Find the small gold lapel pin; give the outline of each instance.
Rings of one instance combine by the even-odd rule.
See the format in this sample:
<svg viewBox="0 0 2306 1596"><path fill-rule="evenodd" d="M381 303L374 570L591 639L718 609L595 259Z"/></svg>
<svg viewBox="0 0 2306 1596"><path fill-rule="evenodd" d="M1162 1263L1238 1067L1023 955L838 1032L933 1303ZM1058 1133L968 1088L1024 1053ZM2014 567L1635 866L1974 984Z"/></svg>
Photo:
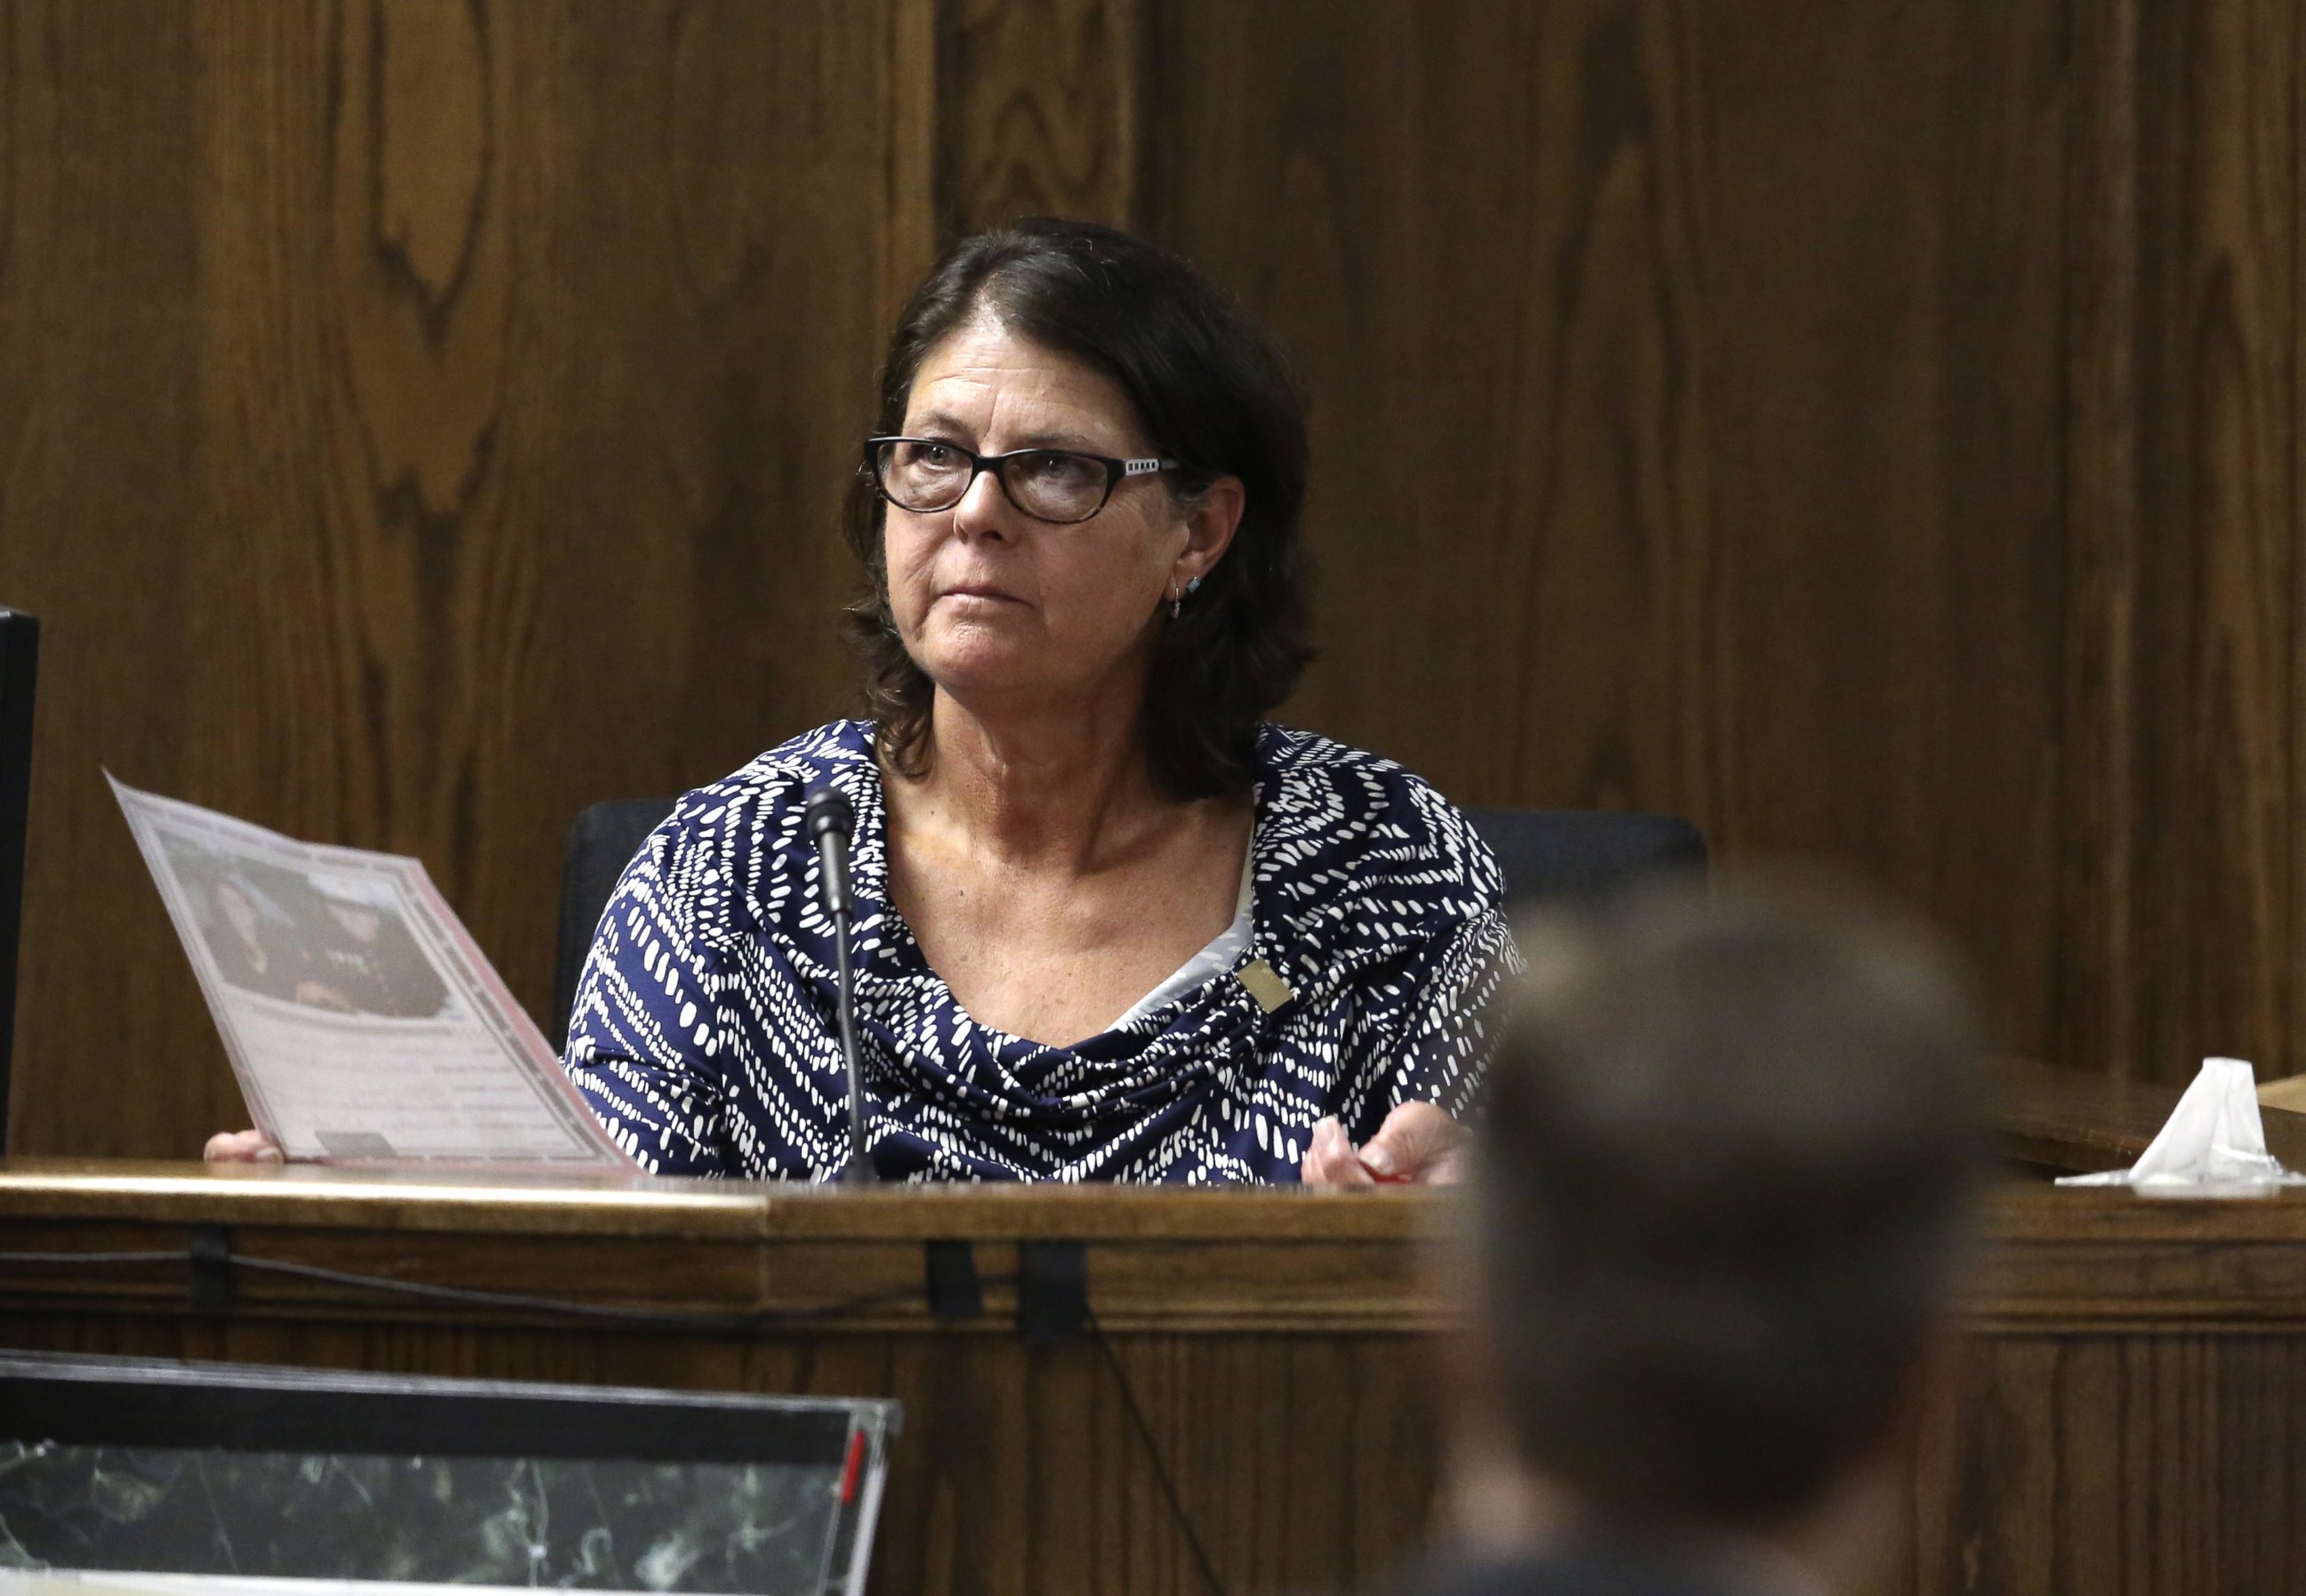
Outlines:
<svg viewBox="0 0 2306 1596"><path fill-rule="evenodd" d="M1291 986L1262 959L1253 959L1236 972L1236 978L1267 1013L1272 1013L1293 1000L1294 994Z"/></svg>

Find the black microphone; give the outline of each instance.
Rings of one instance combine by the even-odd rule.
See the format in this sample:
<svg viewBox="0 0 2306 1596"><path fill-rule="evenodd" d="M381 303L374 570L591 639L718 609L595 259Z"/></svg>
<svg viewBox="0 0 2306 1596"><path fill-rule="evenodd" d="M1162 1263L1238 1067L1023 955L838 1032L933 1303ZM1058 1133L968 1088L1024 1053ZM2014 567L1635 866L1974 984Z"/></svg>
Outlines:
<svg viewBox="0 0 2306 1596"><path fill-rule="evenodd" d="M875 1183L879 1178L867 1148L860 1060L856 1031L854 979L850 943L850 920L853 906L847 858L854 826L854 813L848 798L828 786L812 790L805 807L806 826L816 845L824 903L833 922L838 983L838 1021L848 1080L850 1154L841 1178L845 1184Z"/></svg>

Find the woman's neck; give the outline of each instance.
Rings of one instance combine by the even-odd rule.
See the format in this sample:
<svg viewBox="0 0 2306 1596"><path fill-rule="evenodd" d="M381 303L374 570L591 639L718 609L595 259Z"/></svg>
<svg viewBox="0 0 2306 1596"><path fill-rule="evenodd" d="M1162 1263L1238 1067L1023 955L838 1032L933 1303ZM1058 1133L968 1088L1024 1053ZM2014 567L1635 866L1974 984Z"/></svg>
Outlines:
<svg viewBox="0 0 2306 1596"><path fill-rule="evenodd" d="M1113 703L964 704L939 689L932 715L930 770L909 792L930 820L964 833L969 845L1014 865L1088 868L1158 801L1148 772L1141 736L1141 685Z"/></svg>

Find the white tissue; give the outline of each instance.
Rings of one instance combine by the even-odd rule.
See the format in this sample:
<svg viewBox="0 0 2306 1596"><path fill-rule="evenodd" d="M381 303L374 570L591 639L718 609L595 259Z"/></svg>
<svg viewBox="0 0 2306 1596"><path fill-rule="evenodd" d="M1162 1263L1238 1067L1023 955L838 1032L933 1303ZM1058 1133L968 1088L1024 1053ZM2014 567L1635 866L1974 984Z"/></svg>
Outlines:
<svg viewBox="0 0 2306 1596"><path fill-rule="evenodd" d="M2286 1184L2306 1184L2306 1176L2288 1171L2268 1152L2251 1065L2239 1059L2208 1057L2165 1124L2135 1165L2129 1169L2059 1178L2057 1184L2084 1186L2128 1184L2142 1194L2173 1196L2264 1196Z"/></svg>

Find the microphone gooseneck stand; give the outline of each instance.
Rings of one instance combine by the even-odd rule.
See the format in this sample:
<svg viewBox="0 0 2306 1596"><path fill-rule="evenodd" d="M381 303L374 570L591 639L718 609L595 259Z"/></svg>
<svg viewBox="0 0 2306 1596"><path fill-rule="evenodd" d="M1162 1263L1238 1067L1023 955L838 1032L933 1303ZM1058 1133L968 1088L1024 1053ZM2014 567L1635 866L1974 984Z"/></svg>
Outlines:
<svg viewBox="0 0 2306 1596"><path fill-rule="evenodd" d="M807 826L817 847L823 892L833 925L836 952L838 1025L847 1074L850 1156L840 1180L845 1184L872 1184L880 1179L867 1149L860 1056L856 1029L854 977L850 933L853 906L847 858L854 826L853 808L846 797L828 786L812 791L805 809Z"/></svg>

